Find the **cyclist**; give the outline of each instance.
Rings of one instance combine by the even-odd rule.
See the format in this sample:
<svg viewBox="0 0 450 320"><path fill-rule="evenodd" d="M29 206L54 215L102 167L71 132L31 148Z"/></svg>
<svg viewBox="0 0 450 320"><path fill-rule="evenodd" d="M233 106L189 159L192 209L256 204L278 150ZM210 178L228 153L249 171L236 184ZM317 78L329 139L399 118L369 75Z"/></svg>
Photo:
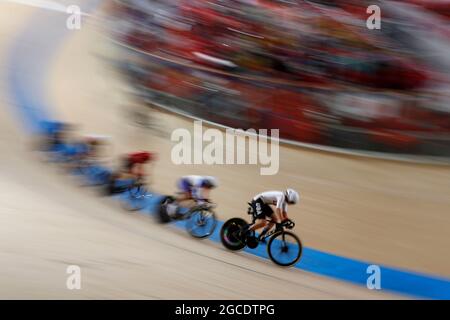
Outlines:
<svg viewBox="0 0 450 320"><path fill-rule="evenodd" d="M78 160L82 158L88 148L87 143L84 138L80 139L75 136L75 125L56 121L45 121L41 123L42 129L41 133L44 139L41 150L48 151L52 153L50 157L51 160L56 162L63 163L68 169L73 168L73 165L79 162Z"/></svg>
<svg viewBox="0 0 450 320"><path fill-rule="evenodd" d="M205 202L209 202L210 191L218 186L218 183L216 178L212 176L187 175L182 177L178 180L177 184L178 190L179 188L178 196L172 204L168 205L167 210L168 214L173 217L176 218L182 215L177 211L179 203L189 200L193 200L197 203Z"/></svg>
<svg viewBox="0 0 450 320"><path fill-rule="evenodd" d="M82 142L84 145L84 149L82 155L82 156L84 160L93 161L98 160L101 156L101 147L106 146L109 144L110 137L106 136L93 134L88 134L90 135L85 135Z"/></svg>
<svg viewBox="0 0 450 320"><path fill-rule="evenodd" d="M111 175L109 183L109 192L110 194L122 191L122 188L116 188L115 184L117 180L122 179L126 179L139 180L146 176L145 164L152 162L156 159L156 154L151 152L143 151L126 154L122 159L121 166L117 172Z"/></svg>
<svg viewBox="0 0 450 320"><path fill-rule="evenodd" d="M179 201L190 200L209 200L209 194L212 189L217 187L217 181L215 177L209 176L187 175L189 176L184 176L179 179L177 184L179 191L180 195L177 200Z"/></svg>
<svg viewBox="0 0 450 320"><path fill-rule="evenodd" d="M43 139L42 144L39 150L46 151L62 151L64 144L68 142L68 134L69 130L73 130L72 126L66 123L55 121L43 121L41 124L41 132Z"/></svg>
<svg viewBox="0 0 450 320"><path fill-rule="evenodd" d="M275 223L281 223L289 220L287 213L287 206L299 203L299 193L293 189L289 188L284 191L268 191L260 193L253 198L251 204L251 210L256 219L255 224L249 225L242 230L242 235L250 231L255 231L259 229L264 228L259 237L259 240L262 240L265 234L273 227ZM270 222L265 218L271 218L272 222ZM274 213L271 205L276 208Z"/></svg>
<svg viewBox="0 0 450 320"><path fill-rule="evenodd" d="M109 145L109 137L99 135L89 134L81 137L78 142L74 144L73 149L72 155L73 161L75 166L80 167L86 167L92 165L101 160L101 147Z"/></svg>

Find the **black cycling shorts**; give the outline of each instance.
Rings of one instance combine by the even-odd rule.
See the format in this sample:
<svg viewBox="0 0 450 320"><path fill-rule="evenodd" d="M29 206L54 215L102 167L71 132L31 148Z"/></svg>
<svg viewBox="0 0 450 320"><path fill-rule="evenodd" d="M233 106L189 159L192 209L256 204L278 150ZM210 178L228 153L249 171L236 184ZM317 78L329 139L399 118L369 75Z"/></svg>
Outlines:
<svg viewBox="0 0 450 320"><path fill-rule="evenodd" d="M258 219L265 219L266 217L270 218L274 212L272 208L268 204L264 203L261 199L256 199L258 200L253 200L251 204L253 209L253 213L257 220Z"/></svg>

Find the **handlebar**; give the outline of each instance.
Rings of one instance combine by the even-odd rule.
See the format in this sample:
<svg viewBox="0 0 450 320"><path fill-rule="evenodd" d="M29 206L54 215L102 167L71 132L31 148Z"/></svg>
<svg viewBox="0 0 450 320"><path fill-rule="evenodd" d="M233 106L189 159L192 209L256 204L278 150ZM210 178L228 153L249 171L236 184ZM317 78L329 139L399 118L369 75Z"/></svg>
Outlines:
<svg viewBox="0 0 450 320"><path fill-rule="evenodd" d="M271 219L267 219L268 222L271 223L269 222L275 223L278 228L280 228L293 229L295 226L295 222L289 219L284 221L280 223L278 223L274 221Z"/></svg>
<svg viewBox="0 0 450 320"><path fill-rule="evenodd" d="M203 208L208 209L215 208L217 205L214 203L210 202L210 200L208 199L196 199L196 206L199 208Z"/></svg>
<svg viewBox="0 0 450 320"><path fill-rule="evenodd" d="M289 219L281 223L282 226L288 229L293 229L295 226L295 222Z"/></svg>
<svg viewBox="0 0 450 320"><path fill-rule="evenodd" d="M213 203L204 203L199 205L207 209L212 209L216 207L217 205Z"/></svg>

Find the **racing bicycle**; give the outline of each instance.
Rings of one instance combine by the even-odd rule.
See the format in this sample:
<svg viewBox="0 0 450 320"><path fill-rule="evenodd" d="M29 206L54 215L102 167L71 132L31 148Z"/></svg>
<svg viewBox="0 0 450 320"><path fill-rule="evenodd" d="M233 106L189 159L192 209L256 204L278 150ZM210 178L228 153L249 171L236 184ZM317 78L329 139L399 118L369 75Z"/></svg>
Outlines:
<svg viewBox="0 0 450 320"><path fill-rule="evenodd" d="M128 211L137 211L141 210L145 208L149 205L149 199L153 197L153 193L149 192L144 181L140 178L136 178L131 183L124 187L124 192L122 193L121 202L122 208Z"/></svg>
<svg viewBox="0 0 450 320"><path fill-rule="evenodd" d="M234 218L230 219L223 224L220 233L221 243L228 249L234 251L238 251L247 247L254 250L261 243L267 243L267 252L271 260L276 264L280 266L291 266L297 263L300 259L302 254L303 248L302 244L298 236L292 232L285 230L294 228L295 224L292 220L288 220L281 223L276 222L270 219L267 219L269 223L275 223L274 227L261 237L257 238L255 231L242 232L244 228L254 225L256 221L256 217L253 213L251 205L248 212L253 215L252 223L250 224L245 220L241 218Z"/></svg>
<svg viewBox="0 0 450 320"><path fill-rule="evenodd" d="M161 202L160 207L158 211L160 223L168 223L174 221L185 221L186 231L195 238L206 238L213 234L217 224L217 220L216 215L213 209L214 209L216 205L210 202L202 202L196 201L192 207L188 208L178 206L175 214L169 215L167 209L168 205L172 204L177 200L172 196L165 196Z"/></svg>
<svg viewBox="0 0 450 320"><path fill-rule="evenodd" d="M108 195L119 194L119 196L122 208L128 211L138 211L143 209L150 205L150 199L155 195L147 189L143 177L138 177L131 179L118 179L113 182L113 191L110 190L111 186L112 185L108 184L105 191Z"/></svg>
<svg viewBox="0 0 450 320"><path fill-rule="evenodd" d="M101 186L107 184L111 176L111 171L103 167L94 161L90 161L85 159L80 159L82 160L78 160L73 169L73 173L83 177L85 181L87 186Z"/></svg>

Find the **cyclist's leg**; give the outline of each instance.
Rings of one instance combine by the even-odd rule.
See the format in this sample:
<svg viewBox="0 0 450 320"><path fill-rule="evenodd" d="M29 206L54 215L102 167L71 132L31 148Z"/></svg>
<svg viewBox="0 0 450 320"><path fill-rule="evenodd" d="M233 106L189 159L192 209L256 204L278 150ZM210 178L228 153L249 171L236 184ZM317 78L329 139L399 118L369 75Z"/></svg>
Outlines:
<svg viewBox="0 0 450 320"><path fill-rule="evenodd" d="M279 222L283 222L289 219L287 214L284 210L283 212L282 210L281 215L279 218Z"/></svg>
<svg viewBox="0 0 450 320"><path fill-rule="evenodd" d="M167 205L167 212L172 218L176 218L180 216L179 211L179 204L184 201L189 200L192 198L191 191L191 187L189 183L184 179L179 179L177 183L178 192L174 202Z"/></svg>
<svg viewBox="0 0 450 320"><path fill-rule="evenodd" d="M121 159L121 162L118 169L110 175L108 186L109 193L112 194L118 191L119 191L120 188L116 188L116 181L120 179L127 175L130 176L130 172L131 170L132 164L129 160L125 158L126 159Z"/></svg>
<svg viewBox="0 0 450 320"><path fill-rule="evenodd" d="M279 221L277 217L276 213L272 213L270 216L271 221L267 223L266 227L264 228L259 236L259 240L263 240L266 233L272 229L274 227L275 223Z"/></svg>
<svg viewBox="0 0 450 320"><path fill-rule="evenodd" d="M264 216L264 218L258 219L257 218L254 224L249 226L248 230L253 231L257 231L257 230L267 226L268 222L267 221Z"/></svg>
<svg viewBox="0 0 450 320"><path fill-rule="evenodd" d="M190 192L193 202L190 206L200 204L205 202L205 200L208 201L209 194L209 190L199 187L191 187L191 191Z"/></svg>
<svg viewBox="0 0 450 320"><path fill-rule="evenodd" d="M131 174L132 175L136 177L141 177L145 176L145 172L143 164L139 163L135 163L130 166L129 171Z"/></svg>

